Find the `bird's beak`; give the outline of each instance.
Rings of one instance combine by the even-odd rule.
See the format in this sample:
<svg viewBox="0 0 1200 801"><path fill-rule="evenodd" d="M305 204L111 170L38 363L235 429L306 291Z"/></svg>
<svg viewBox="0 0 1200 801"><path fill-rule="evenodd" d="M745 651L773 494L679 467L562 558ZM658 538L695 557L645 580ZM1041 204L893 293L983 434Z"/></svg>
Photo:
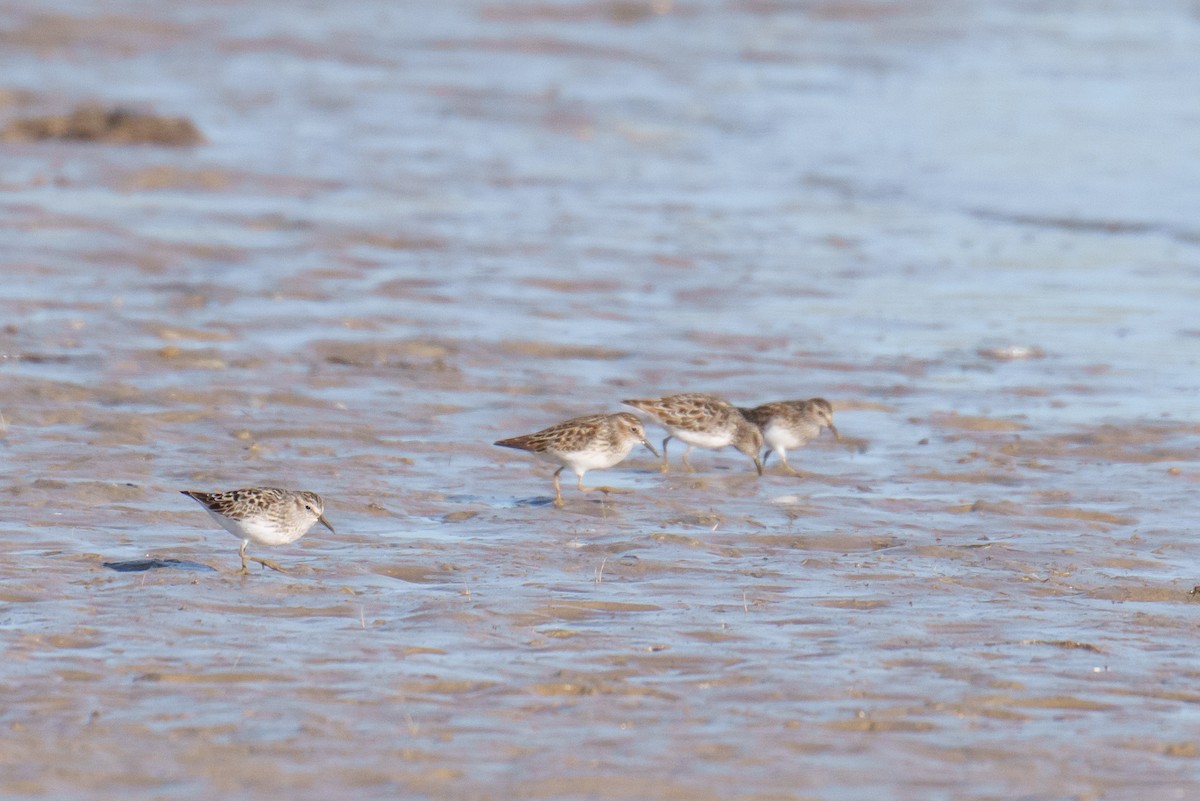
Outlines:
<svg viewBox="0 0 1200 801"><path fill-rule="evenodd" d="M642 444L653 453L655 457L660 457L659 453L648 440L642 438L641 443Z"/></svg>
<svg viewBox="0 0 1200 801"><path fill-rule="evenodd" d="M835 436L835 440L840 441L841 438L837 428L830 422L829 427Z"/></svg>
<svg viewBox="0 0 1200 801"><path fill-rule="evenodd" d="M317 520L332 532L332 533L336 534L336 531L324 516L320 515Z"/></svg>

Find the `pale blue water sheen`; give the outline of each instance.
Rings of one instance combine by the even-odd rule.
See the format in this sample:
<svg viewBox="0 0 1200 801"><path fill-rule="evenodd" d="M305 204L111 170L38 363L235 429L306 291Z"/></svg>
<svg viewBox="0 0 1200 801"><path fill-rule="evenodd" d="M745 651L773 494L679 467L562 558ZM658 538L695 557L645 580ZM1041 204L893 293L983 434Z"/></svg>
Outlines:
<svg viewBox="0 0 1200 801"><path fill-rule="evenodd" d="M1194 798L1198 784L1196 491L1200 450L1200 12L1195 3L926 2L342 3L0 2L0 123L97 99L192 118L209 140L196 148L5 142L0 182L0 473L6 492L0 535L0 732L0 796L30 798L274 798L819 799ZM755 475L736 452L696 453L697 474L661 474L647 451L587 480L632 491L600 501L564 479L567 509L549 507L550 468L489 443L637 397L687 390L716 391L741 404L821 394L834 402L844 447L828 436L789 456L808 476ZM335 527L267 554L292 572L236 576L238 544L177 491L272 483L319 490ZM219 571L113 572L101 563L149 557L207 563ZM1029 348L1036 358L996 360L1001 348Z"/></svg>

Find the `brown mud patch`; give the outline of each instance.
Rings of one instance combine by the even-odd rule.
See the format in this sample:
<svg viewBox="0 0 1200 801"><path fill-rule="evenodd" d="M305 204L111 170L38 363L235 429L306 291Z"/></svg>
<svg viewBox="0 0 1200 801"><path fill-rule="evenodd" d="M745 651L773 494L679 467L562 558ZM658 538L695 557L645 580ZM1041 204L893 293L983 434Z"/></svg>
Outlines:
<svg viewBox="0 0 1200 801"><path fill-rule="evenodd" d="M0 44L10 47L28 48L46 56L81 49L97 52L109 57L124 57L150 49L167 47L187 36L189 29L183 25L141 15L105 15L89 17L61 14L41 13L26 16L18 25L0 32Z"/></svg>
<svg viewBox="0 0 1200 801"><path fill-rule="evenodd" d="M0 55L13 69L0 123L66 109L100 87L186 114L219 140L204 148L10 145L3 175L0 440L4 474L0 597L5 638L0 796L332 798L339 797L682 799L1152 797L1194 786L1200 544L1188 515L1200 473L1194 405L1195 304L1178 277L1199 241L1165 218L1187 205L1171 194L1191 124L1158 60L1166 46L1185 77L1197 58L1195 26L1155 4L1134 27L1103 3L1065 15L1013 3L966 15L957 3L622 2L413 4L308 2L285 19L271 3L207 8L164 0L135 18L39 16L9 8ZM548 505L552 469L490 443L639 395L696 389L742 402L820 396L833 399L846 444L825 436L788 454L802 476L755 472L735 450L693 453L696 474L663 473L643 449L585 481L627 491L580 496L564 473L565 510ZM259 485L318 490L337 534L318 528L293 545L249 550L289 571L238 574L237 541L177 490ZM1165 135L1147 145L1123 114L1154 120ZM944 98L991 97L967 116ZM1070 135L1082 118L1096 138L1087 148ZM87 136L115 136L106 118Z"/></svg>
<svg viewBox="0 0 1200 801"><path fill-rule="evenodd" d="M1185 442L1200 433L1200 427L1193 423L1158 423L1132 422L1125 425L1105 425L1076 432L1036 437L1024 437L1006 443L998 449L1005 455L1020 458L1092 460L1133 463L1150 463L1168 461L1188 462L1197 459L1196 447Z"/></svg>
<svg viewBox="0 0 1200 801"><path fill-rule="evenodd" d="M21 118L11 121L0 136L4 141L19 142L54 140L97 143L116 145L157 145L178 147L204 144L205 138L188 118L156 115L118 107L110 108L94 104L86 104L78 107L69 114Z"/></svg>

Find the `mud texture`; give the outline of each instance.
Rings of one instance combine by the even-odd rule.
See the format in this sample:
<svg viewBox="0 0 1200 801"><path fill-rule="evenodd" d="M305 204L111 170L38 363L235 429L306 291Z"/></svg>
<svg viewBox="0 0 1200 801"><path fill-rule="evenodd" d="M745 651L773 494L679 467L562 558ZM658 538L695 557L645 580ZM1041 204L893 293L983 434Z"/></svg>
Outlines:
<svg viewBox="0 0 1200 801"><path fill-rule="evenodd" d="M13 120L3 132L3 139L11 142L18 141L62 140L126 145L143 144L178 146L195 145L203 142L204 138L192 122L184 118L166 117L119 108L107 109L94 103L80 106L67 115L37 116Z"/></svg>
<svg viewBox="0 0 1200 801"><path fill-rule="evenodd" d="M1200 30L1193 4L972 2L308 2L283 13L278 3L0 2L0 130L91 102L189 119L206 140L180 149L40 138L6 143L0 206L0 797L61 799L259 798L916 800L1195 798L1200 789L1200 542L1195 521L1200 472L1200 243L1193 171ZM490 443L640 396L709 391L742 405L818 395L832 400L842 443L826 434L758 477L740 453L697 451L694 472L662 472L645 449L587 480L628 492L582 494L564 480L565 509L551 507L550 467ZM286 486L320 492L336 536L320 527L289 547L256 550L288 571L239 574L238 543L178 490Z"/></svg>

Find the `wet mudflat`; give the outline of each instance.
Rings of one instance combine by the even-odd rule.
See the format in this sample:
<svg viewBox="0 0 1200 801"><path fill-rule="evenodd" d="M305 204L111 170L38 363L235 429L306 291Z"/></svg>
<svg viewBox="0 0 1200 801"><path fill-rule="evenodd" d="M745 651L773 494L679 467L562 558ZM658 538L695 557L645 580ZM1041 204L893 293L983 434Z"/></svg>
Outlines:
<svg viewBox="0 0 1200 801"><path fill-rule="evenodd" d="M313 3L284 15L276 4L80 3L0 3L0 127L96 103L191 120L205 143L185 147L74 141L7 141L0 185L0 449L5 511L0 524L0 796L39 798L349 797L591 799L1194 798L1200 766L1200 600L1195 496L1200 480L1200 239L1193 151L1200 16L1188 2L1047 9L1024 3ZM489 443L643 395L712 391L741 404L820 395L832 400L843 443L826 436L789 456L799 479L772 465L761 479L736 451L695 453L696 473L661 472L647 451L590 478L631 492L582 496L565 480L566 509L551 508L550 468ZM238 575L237 542L177 491L257 484L316 490L338 535L319 528L293 546L258 551L289 570Z"/></svg>

